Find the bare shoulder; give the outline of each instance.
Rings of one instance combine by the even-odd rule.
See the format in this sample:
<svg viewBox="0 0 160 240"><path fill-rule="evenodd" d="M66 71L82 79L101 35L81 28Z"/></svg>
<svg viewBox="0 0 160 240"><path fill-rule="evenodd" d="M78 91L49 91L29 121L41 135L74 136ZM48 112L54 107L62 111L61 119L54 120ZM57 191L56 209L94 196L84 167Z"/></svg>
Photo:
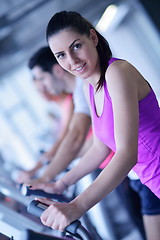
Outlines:
<svg viewBox="0 0 160 240"><path fill-rule="evenodd" d="M109 92L112 96L116 94L120 91L121 92L126 92L130 93L134 91L136 94L138 91L138 79L142 78L141 74L138 71L133 65L128 62L124 60L118 60L114 62L113 62L108 68L105 75L106 80Z"/></svg>
<svg viewBox="0 0 160 240"><path fill-rule="evenodd" d="M127 84L132 85L132 86L136 84L137 79L142 77L140 73L138 71L133 65L128 62L124 60L118 60L110 64L110 65L106 71L105 77L107 82L108 86L116 84Z"/></svg>
<svg viewBox="0 0 160 240"><path fill-rule="evenodd" d="M106 78L113 78L118 77L118 78L127 76L131 75L130 76L132 75L129 74L138 73L137 69L134 66L128 62L124 60L118 60L116 61L109 65L109 66L106 72Z"/></svg>

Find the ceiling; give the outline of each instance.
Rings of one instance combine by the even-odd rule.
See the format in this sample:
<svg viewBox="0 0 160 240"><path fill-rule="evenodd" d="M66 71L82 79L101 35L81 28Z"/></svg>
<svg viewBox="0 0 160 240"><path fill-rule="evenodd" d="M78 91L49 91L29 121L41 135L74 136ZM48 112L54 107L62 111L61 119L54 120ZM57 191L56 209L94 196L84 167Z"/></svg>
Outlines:
<svg viewBox="0 0 160 240"><path fill-rule="evenodd" d="M0 77L12 70L24 62L27 62L32 53L36 51L40 47L46 44L45 35L45 30L48 22L51 17L55 12L63 10L72 10L77 11L80 13L95 25L96 24L106 8L110 3L117 2L112 0L98 0L100 1L92 0L33 0L35 1L27 0L1 0L0 15Z"/></svg>

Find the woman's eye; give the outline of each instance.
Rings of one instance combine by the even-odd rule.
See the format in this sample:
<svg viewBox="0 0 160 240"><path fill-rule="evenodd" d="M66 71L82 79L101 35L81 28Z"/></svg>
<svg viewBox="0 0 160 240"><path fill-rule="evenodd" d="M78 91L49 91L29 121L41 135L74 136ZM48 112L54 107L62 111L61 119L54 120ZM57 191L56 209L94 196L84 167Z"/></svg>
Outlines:
<svg viewBox="0 0 160 240"><path fill-rule="evenodd" d="M56 58L60 59L64 58L65 54L63 53L60 54L56 56L58 57Z"/></svg>
<svg viewBox="0 0 160 240"><path fill-rule="evenodd" d="M77 43L74 47L75 50L80 48L81 46L80 42L78 45Z"/></svg>

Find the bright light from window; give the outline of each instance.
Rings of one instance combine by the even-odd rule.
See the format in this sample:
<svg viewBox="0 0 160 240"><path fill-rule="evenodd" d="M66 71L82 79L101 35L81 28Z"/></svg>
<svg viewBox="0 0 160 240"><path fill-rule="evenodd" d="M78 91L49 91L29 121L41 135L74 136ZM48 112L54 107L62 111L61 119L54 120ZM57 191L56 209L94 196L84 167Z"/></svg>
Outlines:
<svg viewBox="0 0 160 240"><path fill-rule="evenodd" d="M96 27L97 30L101 32L105 32L111 23L117 12L118 8L116 5L110 5L110 7L109 5L103 14Z"/></svg>

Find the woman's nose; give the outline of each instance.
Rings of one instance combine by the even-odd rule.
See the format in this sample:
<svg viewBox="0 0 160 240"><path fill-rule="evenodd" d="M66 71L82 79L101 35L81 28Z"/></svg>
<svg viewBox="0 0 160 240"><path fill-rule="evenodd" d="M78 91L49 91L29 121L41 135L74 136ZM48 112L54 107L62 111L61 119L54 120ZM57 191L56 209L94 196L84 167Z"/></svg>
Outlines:
<svg viewBox="0 0 160 240"><path fill-rule="evenodd" d="M69 61L70 65L74 65L74 64L78 63L79 60L77 56L73 54L69 56Z"/></svg>

